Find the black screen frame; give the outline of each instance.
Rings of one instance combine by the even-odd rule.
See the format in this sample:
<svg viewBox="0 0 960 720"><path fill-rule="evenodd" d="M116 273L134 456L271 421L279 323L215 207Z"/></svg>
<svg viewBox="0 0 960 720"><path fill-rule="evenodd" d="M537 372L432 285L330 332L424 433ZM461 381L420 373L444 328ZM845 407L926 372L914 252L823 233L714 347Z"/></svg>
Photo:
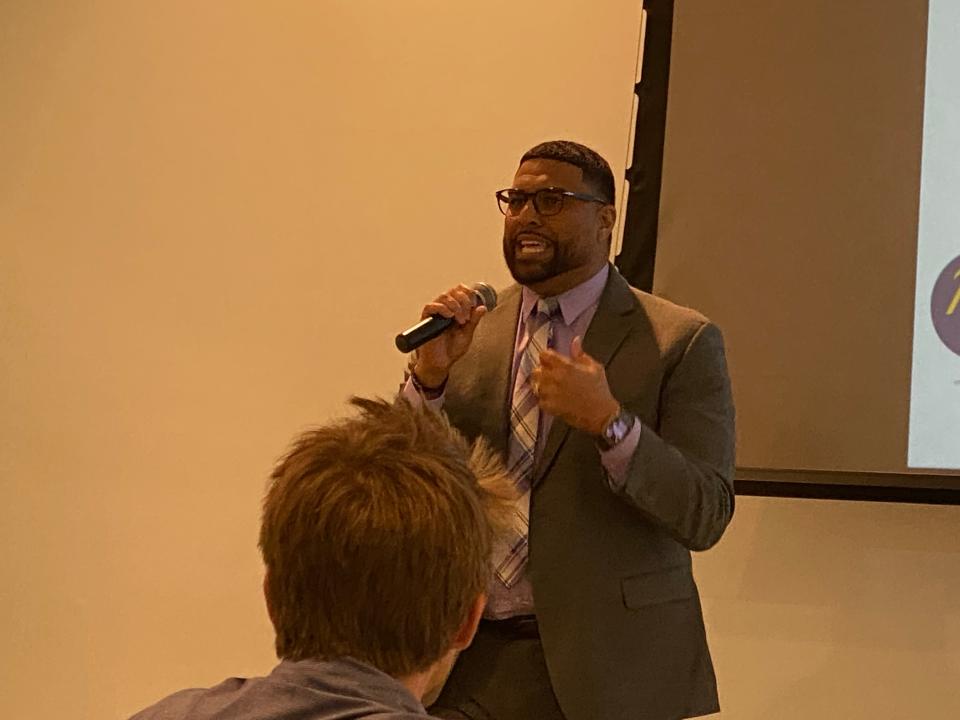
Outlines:
<svg viewBox="0 0 960 720"><path fill-rule="evenodd" d="M641 80L634 87L638 105L632 156L626 174L628 184L622 244L615 262L618 269L633 286L652 293L656 256L663 166L674 15L674 0L643 0L643 9L647 12ZM837 471L784 470L738 466L736 472L736 491L738 495L956 505L960 504L960 476L934 473L905 473L901 474ZM938 487L930 487L929 482L932 477L938 477Z"/></svg>

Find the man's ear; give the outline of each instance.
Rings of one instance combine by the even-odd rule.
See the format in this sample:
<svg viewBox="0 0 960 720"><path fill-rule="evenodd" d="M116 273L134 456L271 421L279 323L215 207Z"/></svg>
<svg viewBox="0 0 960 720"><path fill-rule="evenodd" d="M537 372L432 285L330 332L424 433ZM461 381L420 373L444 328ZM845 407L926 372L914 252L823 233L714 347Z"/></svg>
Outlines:
<svg viewBox="0 0 960 720"><path fill-rule="evenodd" d="M481 593L476 598L469 609L467 616L455 635L453 642L452 649L458 650L462 650L470 645L476 632L480 620L485 607L487 598L485 593Z"/></svg>
<svg viewBox="0 0 960 720"><path fill-rule="evenodd" d="M616 209L614 205L604 205L599 212L599 230L601 238L605 238L612 243L612 234L616 219Z"/></svg>

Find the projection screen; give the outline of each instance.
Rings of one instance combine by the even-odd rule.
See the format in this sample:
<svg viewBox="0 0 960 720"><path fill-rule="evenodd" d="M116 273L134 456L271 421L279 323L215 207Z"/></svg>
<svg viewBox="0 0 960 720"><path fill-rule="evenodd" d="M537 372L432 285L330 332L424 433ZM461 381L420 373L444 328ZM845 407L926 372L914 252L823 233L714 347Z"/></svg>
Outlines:
<svg viewBox="0 0 960 720"><path fill-rule="evenodd" d="M676 3L654 291L659 295L702 310L724 329L738 413L738 465L743 476L804 482L960 489L960 89L955 76L960 63L960 4L951 1L861 2L739 0L733 3Z"/></svg>

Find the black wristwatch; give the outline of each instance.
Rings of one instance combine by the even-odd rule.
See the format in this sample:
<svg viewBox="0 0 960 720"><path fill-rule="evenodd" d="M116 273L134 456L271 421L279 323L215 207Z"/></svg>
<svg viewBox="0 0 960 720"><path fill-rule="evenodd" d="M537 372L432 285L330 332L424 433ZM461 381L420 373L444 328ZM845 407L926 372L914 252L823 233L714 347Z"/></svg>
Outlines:
<svg viewBox="0 0 960 720"><path fill-rule="evenodd" d="M634 426L636 418L634 414L621 405L618 413L609 421L600 435L596 436L595 440L601 451L607 451L616 447L627 435Z"/></svg>

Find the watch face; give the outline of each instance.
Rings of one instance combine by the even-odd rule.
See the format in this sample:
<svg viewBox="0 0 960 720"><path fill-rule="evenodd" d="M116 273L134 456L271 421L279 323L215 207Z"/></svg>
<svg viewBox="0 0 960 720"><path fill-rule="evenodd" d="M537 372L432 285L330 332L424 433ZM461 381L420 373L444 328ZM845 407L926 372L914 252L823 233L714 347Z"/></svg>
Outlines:
<svg viewBox="0 0 960 720"><path fill-rule="evenodd" d="M623 440L630 430L634 421L633 415L624 409L609 425L604 434L604 438L610 447L614 446Z"/></svg>
<svg viewBox="0 0 960 720"><path fill-rule="evenodd" d="M613 441L619 442L626 434L627 428L625 420L622 416L616 419L612 425L611 432Z"/></svg>

